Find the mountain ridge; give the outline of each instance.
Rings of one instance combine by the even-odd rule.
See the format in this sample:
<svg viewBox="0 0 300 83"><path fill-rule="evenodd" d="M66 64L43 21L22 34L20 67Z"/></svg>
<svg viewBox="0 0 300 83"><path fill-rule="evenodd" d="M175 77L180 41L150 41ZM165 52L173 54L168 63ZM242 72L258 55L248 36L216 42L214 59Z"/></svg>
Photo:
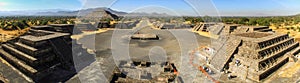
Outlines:
<svg viewBox="0 0 300 83"><path fill-rule="evenodd" d="M0 11L0 16L84 16L94 11L103 11L101 10L107 11L115 15L120 16L173 16L164 13L160 13L154 12L150 13L138 12L134 12L130 13L121 11L117 11L113 9L104 7L99 7L97 8L91 8L76 10L58 9L54 9L36 10L31 10L13 11ZM220 16L223 17L262 17L260 16ZM286 15L289 16L295 16L299 17L300 15L300 14L296 14L294 15ZM269 17L267 16L261 16L264 17ZM197 17L199 16L194 16Z"/></svg>
<svg viewBox="0 0 300 83"><path fill-rule="evenodd" d="M40 10L36 10L20 11L0 11L0 16L84 16L89 14L90 13L97 11L103 11L108 12L115 15L120 16L170 16L170 15L163 13L162 14L154 12L155 13L147 13L137 12L129 13L121 11L117 11L110 8L102 7L98 7L100 8L90 8L78 10L72 10L56 9Z"/></svg>

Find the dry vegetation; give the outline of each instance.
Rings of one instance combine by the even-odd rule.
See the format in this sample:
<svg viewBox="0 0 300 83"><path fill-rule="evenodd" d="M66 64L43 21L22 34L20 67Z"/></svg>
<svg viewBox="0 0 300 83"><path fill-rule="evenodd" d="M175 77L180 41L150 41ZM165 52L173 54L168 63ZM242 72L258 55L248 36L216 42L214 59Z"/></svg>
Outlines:
<svg viewBox="0 0 300 83"><path fill-rule="evenodd" d="M72 24L76 23L74 21L76 17L66 16L14 16L10 17L0 17L0 42L6 42L8 40L12 39L21 35L27 32L31 26L45 25L50 24Z"/></svg>

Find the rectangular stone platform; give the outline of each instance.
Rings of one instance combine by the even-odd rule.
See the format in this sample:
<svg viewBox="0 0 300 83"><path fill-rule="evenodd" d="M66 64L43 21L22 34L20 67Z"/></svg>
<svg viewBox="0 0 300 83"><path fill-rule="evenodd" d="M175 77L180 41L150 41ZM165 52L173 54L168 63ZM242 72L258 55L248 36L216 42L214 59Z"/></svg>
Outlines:
<svg viewBox="0 0 300 83"><path fill-rule="evenodd" d="M240 47L236 47L238 51L234 54L234 58L231 58L231 61L228 66L230 72L232 72L232 75L235 75L245 80L245 78L246 78L259 82L263 79L268 77L274 72L289 61L290 57L294 56L296 55L298 50L299 50L299 44L298 42L294 42L294 39L290 37L286 34L275 33L265 32L247 32L243 33L235 33L230 35L230 38L238 37L236 39L242 39L242 43ZM267 27L257 27L259 28L254 28L257 29L264 29Z"/></svg>
<svg viewBox="0 0 300 83"><path fill-rule="evenodd" d="M66 36L71 35L67 33L60 33L48 31L40 30L31 30L35 33L31 33L34 35L28 35L22 36L19 38L26 40L34 42L45 40L54 38ZM46 34L44 35L39 35L41 36L35 35L33 34Z"/></svg>
<svg viewBox="0 0 300 83"><path fill-rule="evenodd" d="M135 39L148 40L157 40L160 38L155 34L135 34L131 36L131 39Z"/></svg>
<svg viewBox="0 0 300 83"><path fill-rule="evenodd" d="M54 24L47 26L35 26L31 28L28 32L21 36L17 38L7 42L1 44L0 49L0 56L17 70L21 72L18 73L25 75L26 79L31 79L35 82L44 82L44 80L52 79L57 80L54 82L60 82L66 80L70 75L75 73L74 67L75 68L73 59L81 62L75 63L77 64L76 68L79 68L76 70L80 70L90 64L95 59L92 55L87 52L87 49L83 49L81 44L73 43L70 37L73 33L69 31L71 31L73 25L65 24ZM64 72L65 76L66 77L58 76L53 77L53 73L54 74L58 72ZM9 79L13 79L15 77L8 76ZM13 83L19 81L12 80ZM72 47L73 46L76 48L72 49ZM72 52L72 50L75 51L76 52ZM49 76L48 78L45 76ZM80 64L80 66L77 65Z"/></svg>

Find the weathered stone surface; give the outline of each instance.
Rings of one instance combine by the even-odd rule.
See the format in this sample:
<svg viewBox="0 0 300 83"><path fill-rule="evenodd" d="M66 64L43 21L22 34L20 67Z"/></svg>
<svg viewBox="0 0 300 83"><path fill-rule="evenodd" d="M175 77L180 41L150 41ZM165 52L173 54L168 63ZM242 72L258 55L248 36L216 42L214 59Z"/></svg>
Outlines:
<svg viewBox="0 0 300 83"><path fill-rule="evenodd" d="M224 66L228 67L228 70L232 72L232 73L240 78L245 79L245 78L250 79L255 81L259 81L269 76L273 72L289 61L291 55L294 56L298 54L299 52L299 43L294 42L293 38L292 38L285 34L272 33L258 32L246 32L244 33L236 33L230 34L228 39L224 41L224 46L221 46L221 47L213 58L211 62L210 62L215 68L220 70L224 68ZM237 50L235 52L231 52L232 48L233 49ZM241 41L241 43L235 42L236 41ZM227 55L234 55L233 57L229 56ZM253 28L256 29L262 29L260 28ZM230 57L230 59L227 58ZM227 68L224 69L227 70ZM264 28L266 27L261 27ZM242 45L237 45L240 44Z"/></svg>
<svg viewBox="0 0 300 83"><path fill-rule="evenodd" d="M67 79L76 72L75 70L75 64L73 60L82 61L83 58L86 61L93 61L94 57L89 57L90 54L85 51L87 50L78 50L82 47L76 43L73 45L77 48L72 49L72 39L70 39L70 34L72 34L69 29L59 29L63 31L55 31L57 32L41 30L43 29L50 30L54 27L61 27L68 26L69 28L74 25L62 24L52 24L53 27L43 26L39 27L35 27L35 29L32 29L24 35L19 37L15 39L2 44L0 50L0 56L4 58L3 60L7 61L7 63L12 65L12 67L16 69L10 71L19 71L21 78L25 77L29 77L27 81L33 80L33 82L49 81L54 82L58 82L63 81ZM14 80L16 77L4 75L12 81L9 82L19 82L18 80ZM54 76L58 72L63 72L67 75ZM79 66L85 66L89 64L87 62L80 62L85 64ZM10 74L5 72L2 74ZM77 51L73 53L72 50L73 50ZM66 33L60 33L62 32L68 32ZM78 68L79 71L82 68ZM52 30L57 30L56 28Z"/></svg>

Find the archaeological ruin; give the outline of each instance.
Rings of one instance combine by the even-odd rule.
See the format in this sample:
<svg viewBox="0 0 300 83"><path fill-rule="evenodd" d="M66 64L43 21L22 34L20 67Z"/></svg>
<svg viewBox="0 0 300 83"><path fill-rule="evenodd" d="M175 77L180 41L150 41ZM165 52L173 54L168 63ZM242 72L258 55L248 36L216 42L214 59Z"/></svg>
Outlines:
<svg viewBox="0 0 300 83"><path fill-rule="evenodd" d="M216 23L212 22L210 23L201 23L194 26L192 30L194 32L208 32L212 34L219 35L220 35L224 28L225 27L223 23Z"/></svg>
<svg viewBox="0 0 300 83"><path fill-rule="evenodd" d="M256 27L252 26L242 27L234 27L228 29L229 26L226 26L228 30L224 29L222 33L226 33L228 34L223 34L214 42L212 42L212 47L215 49L216 53L212 54L209 58L209 63L216 69L222 71L231 72L230 74L238 77L244 80L246 79L250 79L254 81L258 82L267 77L277 70L279 68L285 64L290 61L295 61L297 60L296 56L300 50L299 43L294 41L294 38L290 37L286 34L275 33L271 30L266 27Z"/></svg>
<svg viewBox="0 0 300 83"><path fill-rule="evenodd" d="M95 26L90 23L78 23L76 24L75 24L74 28L75 28L81 31L96 31L97 29Z"/></svg>
<svg viewBox="0 0 300 83"><path fill-rule="evenodd" d="M87 49L82 48L82 45L77 43L77 42L72 40L70 36L73 34L73 25L65 24L54 24L46 26L35 26L30 29L27 33L17 38L2 44L0 50L0 54L3 59L8 62L8 64L17 69L9 72L14 72L21 73L27 79L22 81L33 82L39 82L50 78L54 78L61 79L60 81L66 80L68 76L73 75L79 70L86 66L93 61L94 61L94 57L85 50ZM12 80L17 81L20 76L16 75L11 75L7 73L3 74L8 80ZM64 74L58 75L60 76L55 76L55 75L64 71L65 70ZM80 63L77 61L81 61Z"/></svg>
<svg viewBox="0 0 300 83"><path fill-rule="evenodd" d="M135 34L131 36L131 39L138 40L159 40L159 37L155 34Z"/></svg>
<svg viewBox="0 0 300 83"><path fill-rule="evenodd" d="M153 83L153 82L157 83L157 82L161 83L174 82L176 79L177 74L177 70L174 64L175 63L165 62L155 62L137 61L129 61L131 62L125 61L121 61L120 65L119 63L119 68L115 68L112 80L111 79L111 83L133 83L137 82L144 83ZM156 70L153 70L154 69Z"/></svg>
<svg viewBox="0 0 300 83"><path fill-rule="evenodd" d="M236 33L247 32L251 32L255 31L260 32L273 32L272 29L271 29L267 26L243 26L236 24L231 24L215 23L202 23L195 25L192 30L194 32L208 32L212 34L219 35L221 35L222 32L223 35L227 34L227 35L231 33Z"/></svg>
<svg viewBox="0 0 300 83"><path fill-rule="evenodd" d="M74 28L74 25L70 24L49 24L51 25L37 26L33 26L30 28L37 30L43 30L57 32L66 33L70 33L70 35L83 33L81 32L82 31L76 28Z"/></svg>
<svg viewBox="0 0 300 83"><path fill-rule="evenodd" d="M201 23L199 24L194 26L193 31L199 31L208 32L209 31L209 27L216 25L216 23Z"/></svg>
<svg viewBox="0 0 300 83"><path fill-rule="evenodd" d="M157 29L186 29L191 28L191 26L187 24L182 24L176 23L178 24L174 23L164 23L156 22L152 22L153 26Z"/></svg>
<svg viewBox="0 0 300 83"><path fill-rule="evenodd" d="M139 22L139 20L134 20L136 21L124 21L126 22L122 21L117 22L119 23L114 24L114 28L123 29L131 29L136 26Z"/></svg>

